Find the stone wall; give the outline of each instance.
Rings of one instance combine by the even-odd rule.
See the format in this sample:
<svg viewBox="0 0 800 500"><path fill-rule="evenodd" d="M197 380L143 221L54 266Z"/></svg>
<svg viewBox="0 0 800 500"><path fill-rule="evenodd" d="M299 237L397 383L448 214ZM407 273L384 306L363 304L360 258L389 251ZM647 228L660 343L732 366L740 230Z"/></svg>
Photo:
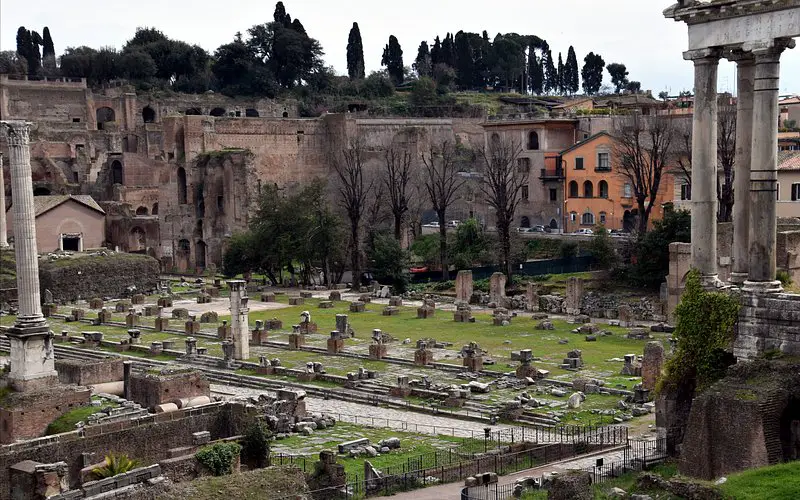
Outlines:
<svg viewBox="0 0 800 500"><path fill-rule="evenodd" d="M61 258L57 260L40 259L39 268L40 286L42 290L50 290L55 300L61 302L97 297L112 296L117 297L125 295L130 286L135 286L138 291L153 290L157 287L160 269L158 261L150 257L139 255L105 252L97 255L88 255L75 258Z"/></svg>
<svg viewBox="0 0 800 500"><path fill-rule="evenodd" d="M800 294L783 294L761 295L742 292L741 297L741 307L739 315L739 322L736 328L737 334L734 344L734 353L737 359L755 359L770 351L778 351L791 356L800 356L800 306Z"/></svg>
<svg viewBox="0 0 800 500"><path fill-rule="evenodd" d="M88 404L90 397L90 392L86 387L72 386L56 387L21 393L13 393L5 397L0 404L0 443L7 444L19 439L29 439L43 435L48 425L63 414L71 410Z"/></svg>
<svg viewBox="0 0 800 500"><path fill-rule="evenodd" d="M90 385L123 380L123 362L122 358L116 357L111 357L96 361L90 360L59 359L55 361L55 366L59 376L59 381L65 384Z"/></svg>
<svg viewBox="0 0 800 500"><path fill-rule="evenodd" d="M200 396L210 396L210 386L208 381L201 372L194 370L172 373L135 373L131 375L130 384L130 399L144 407L149 408L178 399L190 398Z"/></svg>

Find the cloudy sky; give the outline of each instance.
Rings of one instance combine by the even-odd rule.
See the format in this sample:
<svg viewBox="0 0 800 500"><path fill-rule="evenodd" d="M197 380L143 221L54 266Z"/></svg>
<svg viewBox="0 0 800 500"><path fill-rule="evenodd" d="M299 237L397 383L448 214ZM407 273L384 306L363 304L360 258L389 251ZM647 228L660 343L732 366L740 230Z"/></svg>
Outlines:
<svg viewBox="0 0 800 500"><path fill-rule="evenodd" d="M573 45L580 61L590 50L601 54L607 63L620 62L627 65L631 79L641 81L643 89L675 93L692 87L692 66L680 56L686 45L686 26L663 18L662 10L670 5L670 0L507 0L500 2L469 0L405 0L401 2L384 2L372 0L285 0L286 9L293 18L299 18L311 36L319 40L325 52L325 62L342 74L346 69L345 49L348 33L353 21L359 22L364 44L367 71L379 69L382 48L392 33L398 38L404 51L405 64L410 66L420 42L460 30L478 32L487 30L491 38L498 33L534 34L548 41L556 59L559 51L566 53L569 46ZM251 25L272 20L273 0L102 0L0 0L0 50L14 50L16 30L20 25L39 31L49 25L58 55L67 47L80 45L121 47L138 26L156 27L170 37L199 45L211 52L220 45L231 41L237 31L245 32ZM800 48L783 55L781 94L800 93ZM735 91L735 74L732 64L722 63L719 84L720 90ZM607 72L603 83L611 82Z"/></svg>

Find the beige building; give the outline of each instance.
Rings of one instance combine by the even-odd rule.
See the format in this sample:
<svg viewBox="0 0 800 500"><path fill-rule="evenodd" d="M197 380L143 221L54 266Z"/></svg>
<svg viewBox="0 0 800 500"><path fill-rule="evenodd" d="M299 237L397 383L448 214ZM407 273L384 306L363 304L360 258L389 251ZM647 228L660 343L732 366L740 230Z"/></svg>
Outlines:
<svg viewBox="0 0 800 500"><path fill-rule="evenodd" d="M779 152L778 163L778 194L777 213L779 217L800 217L800 151L783 151Z"/></svg>
<svg viewBox="0 0 800 500"><path fill-rule="evenodd" d="M103 247L105 242L105 212L94 200L90 195L58 195L56 196L38 196L34 198L34 204L36 220L37 246L40 253L62 250L73 251L83 251L89 249ZM13 238L13 209L9 208L6 214L8 226L9 238Z"/></svg>

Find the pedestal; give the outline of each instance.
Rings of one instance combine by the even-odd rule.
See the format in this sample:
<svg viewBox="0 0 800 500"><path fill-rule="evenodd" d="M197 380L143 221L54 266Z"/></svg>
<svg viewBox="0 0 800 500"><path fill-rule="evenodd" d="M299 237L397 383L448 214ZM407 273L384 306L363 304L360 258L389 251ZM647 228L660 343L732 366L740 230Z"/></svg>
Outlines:
<svg viewBox="0 0 800 500"><path fill-rule="evenodd" d="M8 380L15 391L26 391L53 386L58 383L58 375L54 365L53 338L46 323L27 327L12 326L6 333L10 343L11 369Z"/></svg>

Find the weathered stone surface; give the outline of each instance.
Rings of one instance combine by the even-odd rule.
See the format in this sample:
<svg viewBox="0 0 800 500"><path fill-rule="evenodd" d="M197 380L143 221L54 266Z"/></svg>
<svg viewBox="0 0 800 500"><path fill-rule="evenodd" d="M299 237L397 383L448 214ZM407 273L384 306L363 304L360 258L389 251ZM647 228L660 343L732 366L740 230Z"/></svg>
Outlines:
<svg viewBox="0 0 800 500"><path fill-rule="evenodd" d="M458 272L455 282L456 300L458 302L470 302L473 292L473 279L471 270L463 270Z"/></svg>
<svg viewBox="0 0 800 500"><path fill-rule="evenodd" d="M580 314L584 291L584 279L573 276L567 279L566 296L564 307L564 311L566 314L573 315Z"/></svg>
<svg viewBox="0 0 800 500"><path fill-rule="evenodd" d="M644 354L641 367L642 385L649 390L654 391L659 378L660 378L665 358L664 348L661 342L657 341L653 341L646 344L644 350Z"/></svg>
<svg viewBox="0 0 800 500"><path fill-rule="evenodd" d="M490 277L489 292L490 297L489 298L490 302L503 304L503 300L506 296L506 290L505 292L507 277L502 273L496 272Z"/></svg>
<svg viewBox="0 0 800 500"><path fill-rule="evenodd" d="M558 475L552 478L550 489L547 496L548 500L592 500L594 497L591 484L591 476L589 472L581 471L572 471Z"/></svg>

